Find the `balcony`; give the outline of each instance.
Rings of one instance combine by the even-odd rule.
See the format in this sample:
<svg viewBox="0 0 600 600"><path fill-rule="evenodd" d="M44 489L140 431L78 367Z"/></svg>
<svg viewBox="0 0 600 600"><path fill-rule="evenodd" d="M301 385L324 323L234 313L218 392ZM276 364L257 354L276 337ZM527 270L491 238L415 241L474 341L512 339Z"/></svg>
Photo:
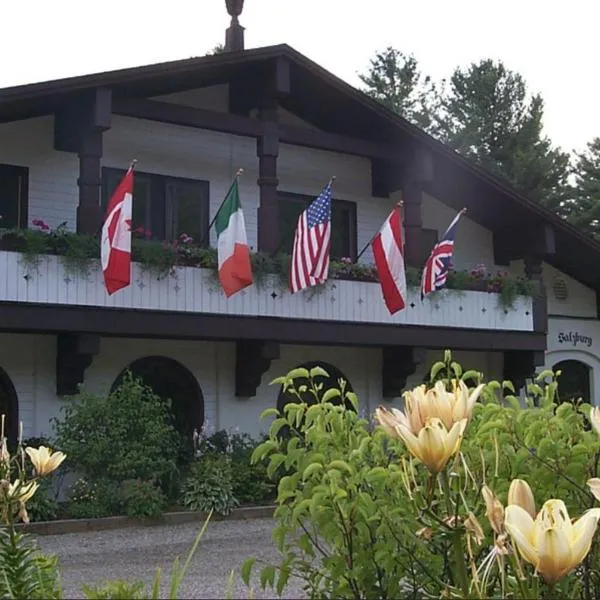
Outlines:
<svg viewBox="0 0 600 600"><path fill-rule="evenodd" d="M432 327L451 327L488 330L530 332L534 329L531 296L518 296L511 307L502 304L500 294L481 291L447 290L433 295L422 302L417 289L411 288L406 309L393 316L389 315L382 298L380 286L377 282L331 279L325 287L292 295L284 289L276 277L269 277L228 299L223 295L212 269L178 266L173 274L160 279L136 262L133 266L132 285L110 297L106 293L99 261L91 260L88 274L77 273L66 267L61 257L54 255L40 255L32 266L20 252L0 251L0 302L5 302L133 309L148 311L166 311L258 317L262 316L311 320Z"/></svg>

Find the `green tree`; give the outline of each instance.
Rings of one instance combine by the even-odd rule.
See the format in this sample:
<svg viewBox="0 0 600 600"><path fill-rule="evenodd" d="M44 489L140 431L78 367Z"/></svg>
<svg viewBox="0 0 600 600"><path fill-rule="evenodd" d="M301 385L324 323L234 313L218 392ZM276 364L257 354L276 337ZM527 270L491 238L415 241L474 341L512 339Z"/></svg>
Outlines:
<svg viewBox="0 0 600 600"><path fill-rule="evenodd" d="M588 143L586 151L576 155L575 168L575 183L573 193L573 197L568 204L569 208L569 221L587 233L594 236L600 236L600 136Z"/></svg>
<svg viewBox="0 0 600 600"><path fill-rule="evenodd" d="M554 147L548 137L543 134L543 100L539 94L530 96L525 82L521 75L506 68L502 62L487 59L463 69L456 68L436 114L436 125L432 128L435 135L460 153L471 158L493 174L502 177L527 196L544 204L566 217L571 208L566 201L570 195L567 180L569 173L569 155Z"/></svg>
<svg viewBox="0 0 600 600"><path fill-rule="evenodd" d="M385 50L376 53L371 60L367 73L358 75L364 86L362 91L380 102L388 108L424 129L429 130L433 122L432 118L439 98L438 87L429 76L424 76L419 69L417 59L412 55L407 55L398 50L388 46Z"/></svg>

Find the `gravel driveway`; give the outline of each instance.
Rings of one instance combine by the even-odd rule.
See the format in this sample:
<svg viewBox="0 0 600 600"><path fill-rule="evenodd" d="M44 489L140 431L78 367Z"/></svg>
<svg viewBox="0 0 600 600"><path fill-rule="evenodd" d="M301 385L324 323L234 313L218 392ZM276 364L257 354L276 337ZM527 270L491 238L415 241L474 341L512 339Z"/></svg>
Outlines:
<svg viewBox="0 0 600 600"><path fill-rule="evenodd" d="M82 598L81 585L101 583L107 579L143 580L151 584L156 568L160 566L163 572L162 598L167 598L168 582L172 562L178 555L183 564L202 523L171 526L135 527L117 530L46 536L39 536L38 541L43 550L59 556L66 599ZM278 554L271 539L274 520L266 519L210 522L179 592L179 598L210 599L225 598L228 580L232 569L236 570L232 598L274 598L276 593L260 589L256 579L252 597L239 576L239 568L246 558L253 556L277 564ZM303 598L298 581L291 581L282 598Z"/></svg>

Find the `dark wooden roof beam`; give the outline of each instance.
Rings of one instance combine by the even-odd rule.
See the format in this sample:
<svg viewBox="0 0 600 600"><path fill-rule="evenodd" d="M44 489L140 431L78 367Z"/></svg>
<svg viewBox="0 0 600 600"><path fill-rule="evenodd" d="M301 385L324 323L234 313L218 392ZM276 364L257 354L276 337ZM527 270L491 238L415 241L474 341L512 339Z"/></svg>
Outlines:
<svg viewBox="0 0 600 600"><path fill-rule="evenodd" d="M240 115L184 106L162 101L141 99L115 98L113 110L115 114L149 120L252 137L258 137L262 134L263 126L259 120ZM390 144L382 144L314 130L298 126L280 125L280 141L284 143L349 154L401 162L401 154L397 146Z"/></svg>

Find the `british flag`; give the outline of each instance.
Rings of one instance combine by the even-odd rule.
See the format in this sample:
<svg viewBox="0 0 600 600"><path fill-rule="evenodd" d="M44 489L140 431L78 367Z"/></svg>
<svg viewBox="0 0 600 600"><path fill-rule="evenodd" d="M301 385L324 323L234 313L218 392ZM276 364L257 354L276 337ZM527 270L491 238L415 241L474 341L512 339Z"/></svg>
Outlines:
<svg viewBox="0 0 600 600"><path fill-rule="evenodd" d="M461 216L465 213L464 208L454 219L449 226L441 239L434 247L430 255L425 264L422 276L421 293L421 300L430 293L441 289L445 286L451 265L457 224Z"/></svg>

